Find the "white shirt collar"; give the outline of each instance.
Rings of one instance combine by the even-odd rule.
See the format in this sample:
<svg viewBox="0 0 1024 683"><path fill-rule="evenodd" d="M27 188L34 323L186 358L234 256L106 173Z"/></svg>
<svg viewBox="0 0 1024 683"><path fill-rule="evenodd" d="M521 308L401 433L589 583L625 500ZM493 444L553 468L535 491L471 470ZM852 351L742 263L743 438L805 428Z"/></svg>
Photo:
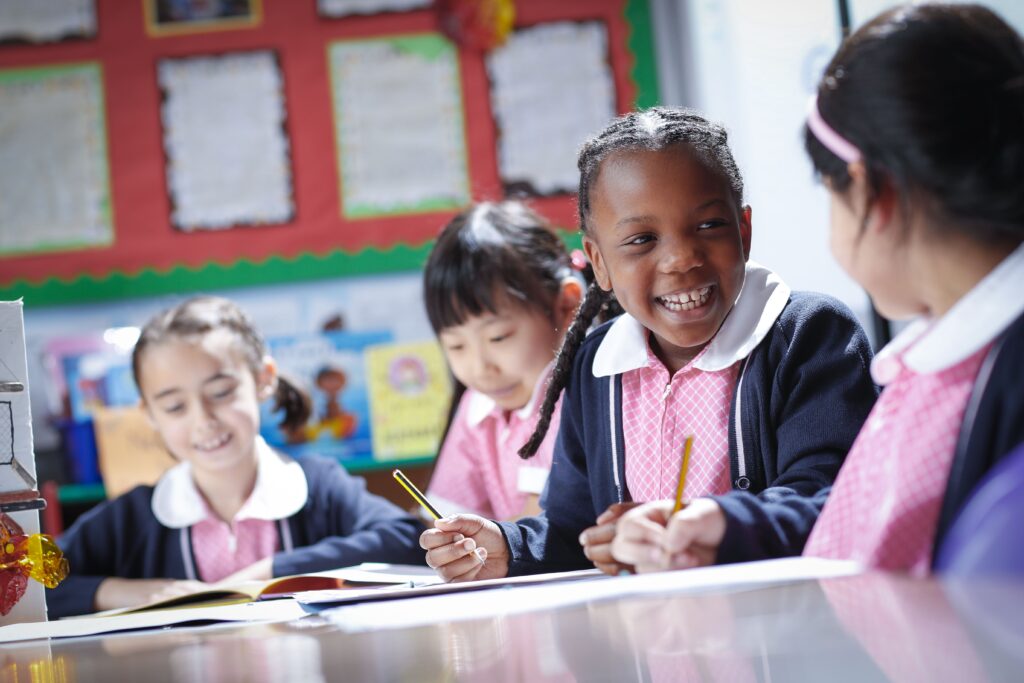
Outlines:
<svg viewBox="0 0 1024 683"><path fill-rule="evenodd" d="M935 319L925 317L917 320L901 332L875 356L871 368L873 379L883 385L892 381L897 374L900 360L912 371L921 374L935 373L957 365L990 343L1024 312L1024 298L1021 294L1021 284L1024 280L1024 245L1021 245L949 309L942 317Z"/></svg>
<svg viewBox="0 0 1024 683"><path fill-rule="evenodd" d="M486 395L471 389L466 389L470 393L466 416L467 424L471 427L477 427L488 415L497 414L497 404ZM554 365L553 360L539 376L529 400L524 406L514 412L521 419L526 419L533 414L547 386L550 375Z"/></svg>
<svg viewBox="0 0 1024 683"><path fill-rule="evenodd" d="M694 364L697 369L710 372L723 370L749 354L766 336L788 301L791 291L776 273L752 261L747 261L744 282L737 300L719 330ZM612 324L598 348L593 365L593 376L598 377L615 375L645 366L648 361L648 332L634 317L624 313Z"/></svg>
<svg viewBox="0 0 1024 683"><path fill-rule="evenodd" d="M239 519L248 518L275 520L287 518L299 511L305 505L308 495L308 484L304 473L298 462L273 450L262 438L258 437L256 445L257 463L257 475L253 491L240 512ZM190 526L208 518L208 505L194 483L191 463L182 462L165 472L154 488L151 506L152 512L159 522L168 528L181 528Z"/></svg>

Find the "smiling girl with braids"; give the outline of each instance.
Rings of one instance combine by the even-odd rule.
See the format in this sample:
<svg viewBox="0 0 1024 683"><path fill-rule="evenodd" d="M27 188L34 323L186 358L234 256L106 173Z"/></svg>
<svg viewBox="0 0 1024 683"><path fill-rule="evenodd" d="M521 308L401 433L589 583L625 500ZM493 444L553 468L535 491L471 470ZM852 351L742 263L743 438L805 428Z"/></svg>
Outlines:
<svg viewBox="0 0 1024 683"><path fill-rule="evenodd" d="M628 504L673 497L687 435L695 436L686 489L687 513L729 529L749 528L751 520L769 518L782 531L805 536L821 508L811 497L831 484L876 395L867 368L871 356L867 340L851 313L839 302L821 295L792 293L776 274L748 260L751 240L751 211L743 203L742 182L723 129L689 110L657 108L621 117L583 147L580 157L579 217L585 248L597 275L559 353L537 430L520 453L528 458L542 440L553 405L564 388L561 423L541 515L499 524L470 514L440 520L419 539L429 562L447 580L463 580L587 567L588 559L609 573L621 569L609 555L615 519ZM762 553L739 531L726 535L717 552L698 556L694 563L738 561ZM591 320L612 292L626 313L583 338Z"/></svg>

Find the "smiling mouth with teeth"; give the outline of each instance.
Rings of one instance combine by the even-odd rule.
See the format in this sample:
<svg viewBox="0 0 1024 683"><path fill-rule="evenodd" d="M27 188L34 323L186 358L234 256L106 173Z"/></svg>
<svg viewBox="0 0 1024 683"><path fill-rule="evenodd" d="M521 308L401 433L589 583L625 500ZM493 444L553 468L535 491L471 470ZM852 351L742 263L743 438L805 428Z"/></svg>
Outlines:
<svg viewBox="0 0 1024 683"><path fill-rule="evenodd" d="M714 286L708 286L684 292L679 292L669 295L656 297L657 302L671 311L679 311L692 310L702 307L708 302Z"/></svg>
<svg viewBox="0 0 1024 683"><path fill-rule="evenodd" d="M226 444L231 440L231 434L224 434L193 445L196 450L205 451L211 451L221 447Z"/></svg>

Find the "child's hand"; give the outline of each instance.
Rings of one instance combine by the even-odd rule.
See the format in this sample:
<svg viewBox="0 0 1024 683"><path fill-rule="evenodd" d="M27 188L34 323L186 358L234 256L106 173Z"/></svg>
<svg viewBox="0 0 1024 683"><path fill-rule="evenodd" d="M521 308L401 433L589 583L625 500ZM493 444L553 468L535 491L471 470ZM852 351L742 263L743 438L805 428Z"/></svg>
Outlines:
<svg viewBox="0 0 1024 683"><path fill-rule="evenodd" d="M620 519L612 548L612 556L619 562L634 565L638 573L712 565L726 528L726 519L719 505L712 499L700 498L691 502L682 510L672 515L673 501L657 501L643 505L629 512Z"/></svg>
<svg viewBox="0 0 1024 683"><path fill-rule="evenodd" d="M456 582L505 577L508 572L508 549L501 531L497 524L480 516L468 514L457 514L435 521L435 528L426 530L420 537L420 546L427 551L426 562L447 582Z"/></svg>
<svg viewBox="0 0 1024 683"><path fill-rule="evenodd" d="M617 562L612 555L612 542L616 535L616 529L619 519L628 511L639 505L638 503L628 502L613 504L596 519L597 524L583 531L580 536L579 541L587 558L591 560L598 569L609 575L617 575L623 571L634 572L632 565Z"/></svg>

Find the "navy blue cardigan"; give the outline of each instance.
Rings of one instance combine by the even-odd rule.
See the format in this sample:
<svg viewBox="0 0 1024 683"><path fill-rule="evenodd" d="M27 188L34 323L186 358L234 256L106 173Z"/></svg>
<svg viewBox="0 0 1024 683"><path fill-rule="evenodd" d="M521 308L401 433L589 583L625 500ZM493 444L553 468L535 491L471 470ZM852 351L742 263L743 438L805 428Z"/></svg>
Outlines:
<svg viewBox="0 0 1024 683"><path fill-rule="evenodd" d="M718 552L718 562L740 561L769 550L776 555L799 553L824 503L814 495L831 485L854 439L878 395L869 373L871 353L867 337L848 308L834 298L810 293L793 293L771 330L743 363L730 411L729 446L733 492L716 498L725 512L729 528L751 521L770 526L771 533L753 549L748 535L727 534ZM499 523L510 550L510 575L591 567L577 538L612 503L630 500L624 476L621 377L593 377L593 359L610 323L592 332L582 344L564 394L560 426L551 472L542 502L545 512L540 516ZM787 501L780 510L772 506L779 501Z"/></svg>
<svg viewBox="0 0 1024 683"><path fill-rule="evenodd" d="M995 464L1024 441L1024 388L1021 383L1024 376L1024 315L1022 315L996 340L981 366L965 411L940 512L934 547L940 547L950 527L978 483ZM785 499L770 505L733 505L724 545L734 548L745 548L742 559L761 559L796 554L802 551L806 535L787 535L784 521L807 507L820 508L824 504L830 489L823 489L810 501ZM940 554L933 551L933 560Z"/></svg>
<svg viewBox="0 0 1024 683"><path fill-rule="evenodd" d="M350 476L336 461L316 456L305 456L298 460L305 474L309 490L306 505L286 521L294 550L275 554L273 561L273 576L322 571L369 561L424 564L424 555L417 542L423 527L417 520L384 499L366 491L363 478ZM95 611L94 600L98 585L108 577L139 579L159 578L182 579L198 575L190 552L191 572L186 567L182 543L191 548L190 529L171 529L159 523L151 511L153 486L140 486L125 494L98 506L83 515L57 541L68 559L71 573L56 589L46 591L49 614L56 618Z"/></svg>

